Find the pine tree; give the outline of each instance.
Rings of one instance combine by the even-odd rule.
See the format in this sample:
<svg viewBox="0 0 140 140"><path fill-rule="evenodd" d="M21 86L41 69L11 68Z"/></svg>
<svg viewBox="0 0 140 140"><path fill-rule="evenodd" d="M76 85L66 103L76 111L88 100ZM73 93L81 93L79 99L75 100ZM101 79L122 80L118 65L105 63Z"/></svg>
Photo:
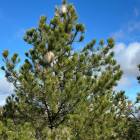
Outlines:
<svg viewBox="0 0 140 140"><path fill-rule="evenodd" d="M100 51L99 55L93 52L97 52L94 48L97 39L94 39L83 48L81 52L75 52L71 54L75 42L82 42L84 39L83 33L85 33L85 26L81 23L77 23L78 16L74 7L73 4L66 5L68 0L63 0L61 8L55 6L55 17L50 20L50 24L46 26L47 16L41 15L38 28L36 30L34 27L26 31L26 35L23 39L29 44L33 45L33 49L29 49L30 57L28 52L24 53L30 60L26 59L24 64L20 68L18 74L15 69L16 64L20 62L20 57L17 62L18 53L14 53L10 60L8 59L9 51L5 49L2 54L5 59L7 70L2 65L1 69L5 71L5 76L8 82L13 83L15 92L16 93L6 98L6 104L3 108L3 112L1 116L0 128L3 129L2 134L3 138L7 139L11 133L11 138L16 139L26 138L22 130L22 126L27 131L31 127L34 134L31 138L36 139L43 139L48 138L55 139L56 135L60 139L70 137L75 140L84 139L101 139L105 138L108 139L125 138L126 137L122 130L126 121L122 116L125 112L126 102L127 97L124 95L125 91L118 92L116 95L113 90L113 86L118 86L117 81L121 79L123 72L115 59L112 59L115 53L112 51L107 57L106 55L115 45L113 38L107 38L107 46L103 47L105 41L101 39L98 44L102 47L97 47L97 51ZM105 66L106 71L103 71L99 78L96 72L102 71L101 66ZM68 129L70 135L65 134L61 134L61 132L64 128ZM88 55L90 50L93 55ZM124 129L128 130L127 125ZM17 81L21 83L18 86ZM79 36L79 40L75 38ZM11 119L12 123L9 125ZM116 136L113 136L115 132ZM8 133L5 131L9 130Z"/></svg>

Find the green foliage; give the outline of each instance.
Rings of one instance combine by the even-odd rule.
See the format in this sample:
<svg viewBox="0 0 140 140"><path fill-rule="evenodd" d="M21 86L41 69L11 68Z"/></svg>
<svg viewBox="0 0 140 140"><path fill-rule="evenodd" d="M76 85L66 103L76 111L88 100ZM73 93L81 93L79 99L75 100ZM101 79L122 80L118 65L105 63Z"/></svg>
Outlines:
<svg viewBox="0 0 140 140"><path fill-rule="evenodd" d="M16 140L20 139L25 140L35 140L35 134L34 136L35 131L30 125L29 123L25 123L24 126L19 125L15 128L13 128L12 121L9 119L7 120L8 124L7 123L8 128L4 126L2 122L0 120L0 128L1 132L0 130L1 134L0 132L1 138L3 140L7 139L10 140Z"/></svg>
<svg viewBox="0 0 140 140"><path fill-rule="evenodd" d="M100 45L104 45L104 40L102 38L98 44Z"/></svg>
<svg viewBox="0 0 140 140"><path fill-rule="evenodd" d="M4 58L8 58L6 57L8 56L10 52L8 50L4 50L2 54Z"/></svg>
<svg viewBox="0 0 140 140"><path fill-rule="evenodd" d="M82 31L80 32L83 33L85 32L85 26L83 24L79 23L80 24L76 24L76 29L77 33L78 31Z"/></svg>
<svg viewBox="0 0 140 140"><path fill-rule="evenodd" d="M66 13L62 14L56 5L55 10L57 13L53 19L50 19L50 24L46 26L47 16L41 15L38 28L36 30L33 26L30 30L27 30L24 39L28 44L32 44L35 48L29 49L30 55L27 51L25 54L31 61L25 58L25 63L20 68L18 74L14 69L16 64L21 61L19 57L17 62L18 53L14 53L10 60L7 58L10 52L8 50L4 50L2 54L5 59L7 70L3 65L1 69L6 72L5 76L9 82L13 83L15 87L15 94L11 95L6 98L6 103L3 107L2 114L0 112L0 138L4 140L6 139L10 140L27 139L33 140L38 139L65 139L70 138L71 140L104 139L135 139L140 137L139 128L138 124L131 123L130 111L133 111L130 106L131 102L126 101L125 91L121 91L116 93L113 90L113 86L117 86L117 82L121 79L123 72L120 68L120 66L114 58L115 52L111 51L107 57L106 55L115 45L113 38L107 38L107 46L99 53L95 54L96 50L93 48L96 43L96 39L94 39L84 47L80 53L76 52L72 55L71 52L73 49L72 47L79 32L80 33L85 33L85 26L81 23L77 23L78 16L72 3L66 6L67 7ZM56 59L49 64L47 64L45 59L48 51L51 51L54 55ZM101 49L97 46L97 51L101 50L104 44L105 44L103 39L101 39L98 44L101 45ZM138 103L140 99L140 93L137 93L136 103ZM81 42L85 39L82 34L77 42ZM62 4L66 4L68 0L63 0ZM100 66L106 66L103 72ZM97 72L101 71L101 75L99 78ZM140 77L137 78L140 84ZM91 50L92 55L89 55ZM19 81L19 86L17 83Z"/></svg>
<svg viewBox="0 0 140 140"><path fill-rule="evenodd" d="M84 36L82 35L81 34L79 41L80 42L82 42L84 40Z"/></svg>

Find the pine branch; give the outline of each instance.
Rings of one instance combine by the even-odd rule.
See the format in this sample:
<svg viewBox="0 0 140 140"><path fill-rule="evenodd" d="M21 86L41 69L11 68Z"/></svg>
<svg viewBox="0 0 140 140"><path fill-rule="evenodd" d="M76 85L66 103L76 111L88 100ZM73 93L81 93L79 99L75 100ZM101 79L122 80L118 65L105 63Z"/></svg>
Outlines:
<svg viewBox="0 0 140 140"><path fill-rule="evenodd" d="M74 40L77 35L78 31L76 31L72 40L71 41L70 46L72 46Z"/></svg>

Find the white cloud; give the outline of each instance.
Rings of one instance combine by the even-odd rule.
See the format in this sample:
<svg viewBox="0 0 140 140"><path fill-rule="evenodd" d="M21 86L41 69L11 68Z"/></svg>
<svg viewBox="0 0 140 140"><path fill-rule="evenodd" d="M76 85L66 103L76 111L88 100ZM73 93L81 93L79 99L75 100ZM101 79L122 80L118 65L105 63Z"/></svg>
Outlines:
<svg viewBox="0 0 140 140"><path fill-rule="evenodd" d="M136 18L137 16L138 18L139 12L139 11L136 7L134 10Z"/></svg>
<svg viewBox="0 0 140 140"><path fill-rule="evenodd" d="M12 84L8 82L5 78L0 78L0 92L6 93L4 92L8 93L12 91L14 89Z"/></svg>
<svg viewBox="0 0 140 140"><path fill-rule="evenodd" d="M128 96L130 100L135 101L135 98L138 92L140 92L140 85L137 81L137 76L140 76L140 73L138 68L137 65L140 64L140 43L138 42L133 42L135 43L131 43L127 46L123 43L116 43L116 44L112 50L108 52L114 51L115 52L115 56L116 57L112 58L117 60L117 65L119 64L121 65L120 70L123 70L124 72L121 79L117 82L118 84L118 86L113 88L116 92L121 92L119 91L124 90L126 95ZM140 104L138 104L135 106L139 105L140 105Z"/></svg>
<svg viewBox="0 0 140 140"><path fill-rule="evenodd" d="M111 36L116 40L120 38L123 38L124 36L122 29L119 29L121 30L111 33Z"/></svg>
<svg viewBox="0 0 140 140"><path fill-rule="evenodd" d="M119 56L115 58L117 59L117 61L121 66L124 71L125 71L125 75L128 77L130 76L135 77L139 75L140 74L138 70L137 64L140 64L140 43L136 42L132 43L130 43L127 47L122 43L118 43L115 45L114 51L116 52L116 56ZM115 50L118 50L118 52L116 51ZM119 51L120 50L122 51Z"/></svg>
<svg viewBox="0 0 140 140"><path fill-rule="evenodd" d="M119 53L125 50L124 49L126 48L126 45L124 43L120 42L121 43L116 43L113 49L114 53L115 51L115 54L119 55L117 54L121 54Z"/></svg>
<svg viewBox="0 0 140 140"><path fill-rule="evenodd" d="M5 100L8 96L12 94L13 92L14 87L12 83L10 83L5 79L7 78L0 78L0 105L4 105L5 104Z"/></svg>
<svg viewBox="0 0 140 140"><path fill-rule="evenodd" d="M129 97L130 100L135 101L135 98L137 94L137 92L140 92L140 84L136 81L137 76L140 76L140 73L138 68L137 65L140 64L140 43L138 42L130 43L127 47L127 45L121 42L117 43L116 43L113 49L111 49L107 55L112 51L116 52L115 53L115 56L112 58L117 60L117 64L116 65L120 64L120 70L123 70L124 73L119 81L117 81L118 85L118 86L112 88L116 91L116 93L121 91L122 90L126 91L125 92L125 95ZM105 70L105 66L101 67L103 72ZM101 72L100 73L99 71L98 76L101 76Z"/></svg>
<svg viewBox="0 0 140 140"><path fill-rule="evenodd" d="M16 39L20 39L18 38L23 39L23 37L25 34L26 30L22 28L20 28L19 31L18 31L13 34L13 38Z"/></svg>

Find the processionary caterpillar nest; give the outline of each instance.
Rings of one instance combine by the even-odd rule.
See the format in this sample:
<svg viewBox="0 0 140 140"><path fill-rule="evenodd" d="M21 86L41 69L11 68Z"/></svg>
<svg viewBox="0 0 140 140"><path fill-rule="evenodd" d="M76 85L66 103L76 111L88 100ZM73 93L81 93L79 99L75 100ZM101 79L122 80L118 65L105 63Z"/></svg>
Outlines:
<svg viewBox="0 0 140 140"><path fill-rule="evenodd" d="M54 54L50 51L50 52L47 53L44 57L45 61L49 64L53 62L54 62L55 58Z"/></svg>

